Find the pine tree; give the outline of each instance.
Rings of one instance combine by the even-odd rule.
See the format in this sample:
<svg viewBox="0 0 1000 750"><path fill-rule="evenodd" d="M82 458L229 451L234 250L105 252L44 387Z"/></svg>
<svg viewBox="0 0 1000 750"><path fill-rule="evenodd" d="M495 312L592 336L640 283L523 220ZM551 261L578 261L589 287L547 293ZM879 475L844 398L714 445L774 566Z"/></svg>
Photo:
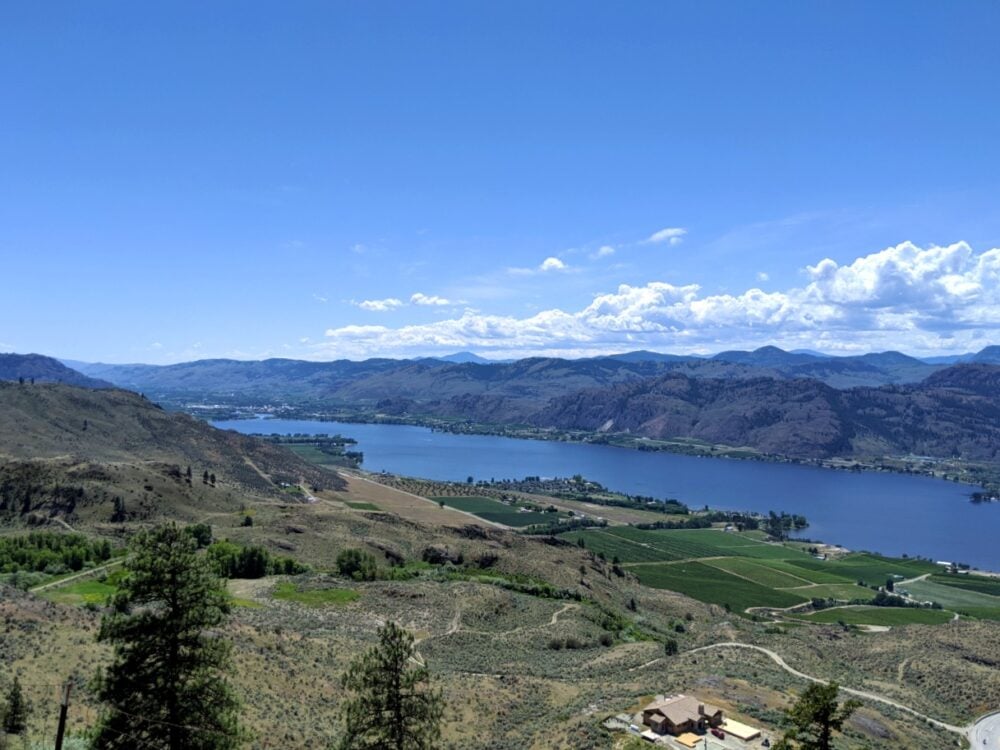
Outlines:
<svg viewBox="0 0 1000 750"><path fill-rule="evenodd" d="M19 680L16 676L7 697L5 709L3 715L3 731L8 734L19 735L26 732L28 708L24 698Z"/></svg>
<svg viewBox="0 0 1000 750"><path fill-rule="evenodd" d="M338 745L339 750L380 750L384 748L395 750L431 750L440 736L440 727L444 706L440 691L429 687L429 672L426 667L409 665L415 650L412 636L391 621L379 631L379 643L352 664L342 681L343 686L355 694L344 703L343 712L347 732Z"/></svg>
<svg viewBox="0 0 1000 750"><path fill-rule="evenodd" d="M192 536L173 524L137 534L123 567L126 573L110 603L111 608L102 621L97 640L114 644L113 662L96 680L98 698L106 705L91 746L96 750L113 750L138 747L167 750L226 750L240 746L244 736L238 724L239 704L225 676L231 670L230 643L217 633L230 610L224 582L213 573L208 561L196 553L197 545Z"/></svg>
<svg viewBox="0 0 1000 750"><path fill-rule="evenodd" d="M786 719L790 727L779 742L775 744L775 750L792 750L794 741L801 750L831 750L833 731L841 731L844 723L861 704L855 700L849 700L840 706L837 701L839 686L836 682L825 684L814 683L809 685L792 708L786 711Z"/></svg>

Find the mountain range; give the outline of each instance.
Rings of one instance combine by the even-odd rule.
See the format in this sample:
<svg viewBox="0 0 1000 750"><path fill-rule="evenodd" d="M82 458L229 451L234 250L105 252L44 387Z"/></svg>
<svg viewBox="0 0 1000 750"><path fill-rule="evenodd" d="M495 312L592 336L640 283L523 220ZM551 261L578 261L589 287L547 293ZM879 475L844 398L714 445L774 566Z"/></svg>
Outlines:
<svg viewBox="0 0 1000 750"><path fill-rule="evenodd" d="M281 359L250 361L215 359L162 366L72 363L82 374L151 395L154 399L175 402L207 399L231 404L234 400L308 402L372 405L385 399L423 401L487 395L508 400L513 408L531 410L552 397L583 388L608 386L625 381L653 377L676 371L695 378L741 379L764 376L780 379L809 378L837 388L917 383L948 365L943 363L933 364L893 351L848 357L831 357L805 352L787 352L776 347L764 347L751 352L726 351L707 359L643 351L584 359L530 358L509 362L485 362L467 352L452 356L449 362L441 359L400 360L380 359L317 362ZM1000 347L989 347L967 359L972 362L1000 364Z"/></svg>
<svg viewBox="0 0 1000 750"><path fill-rule="evenodd" d="M1000 366L1000 347L989 347L956 365L930 364L896 351L837 358L765 347L751 352L726 351L707 359L642 352L584 359L530 358L507 363L447 362L432 359L313 362L278 359L259 361L207 360L165 366L78 364L87 377L142 393L175 409L201 404L243 405L285 404L327 411L341 409L418 419L444 419L501 425L521 424L541 428L624 433L652 438L692 438L790 457L868 457L907 454L995 461L1000 444Z"/></svg>

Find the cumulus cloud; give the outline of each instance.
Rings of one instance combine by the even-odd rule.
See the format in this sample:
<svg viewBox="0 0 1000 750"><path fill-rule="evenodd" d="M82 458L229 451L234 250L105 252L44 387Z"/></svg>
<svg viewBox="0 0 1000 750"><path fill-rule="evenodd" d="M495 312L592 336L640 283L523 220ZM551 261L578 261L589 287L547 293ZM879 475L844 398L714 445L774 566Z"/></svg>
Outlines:
<svg viewBox="0 0 1000 750"><path fill-rule="evenodd" d="M401 307L404 303L400 300L396 298L386 298L379 300L365 300L353 303L358 307L367 311L382 312L390 311Z"/></svg>
<svg viewBox="0 0 1000 750"><path fill-rule="evenodd" d="M668 243L671 245L678 245L683 241L683 237L687 234L687 229L679 227L668 227L655 232L645 240L645 244L655 244Z"/></svg>
<svg viewBox="0 0 1000 750"><path fill-rule="evenodd" d="M770 276L767 272L761 271L756 274L757 281L766 282L770 280Z"/></svg>
<svg viewBox="0 0 1000 750"><path fill-rule="evenodd" d="M420 306L446 306L454 304L451 300L435 295L428 295L418 292L411 296L410 301L412 304Z"/></svg>
<svg viewBox="0 0 1000 750"><path fill-rule="evenodd" d="M599 248L589 256L593 259L597 259L607 257L612 255L616 253L616 248L612 246L608 245L604 245Z"/></svg>
<svg viewBox="0 0 1000 750"><path fill-rule="evenodd" d="M845 352L895 348L918 352L973 350L994 342L1000 329L1000 248L977 253L964 241L945 247L922 248L908 242L840 264L829 258L805 269L805 284L772 293L754 287L737 294L705 294L699 285L651 281L643 285L620 285L616 290L596 295L586 307L573 313L553 308L527 317L490 315L468 310L456 318L394 328L383 326L349 326L329 329L318 353L357 356L394 353L409 354L468 348L504 356L539 354L579 355L650 347L681 352L698 352L775 343L789 348L806 347Z"/></svg>

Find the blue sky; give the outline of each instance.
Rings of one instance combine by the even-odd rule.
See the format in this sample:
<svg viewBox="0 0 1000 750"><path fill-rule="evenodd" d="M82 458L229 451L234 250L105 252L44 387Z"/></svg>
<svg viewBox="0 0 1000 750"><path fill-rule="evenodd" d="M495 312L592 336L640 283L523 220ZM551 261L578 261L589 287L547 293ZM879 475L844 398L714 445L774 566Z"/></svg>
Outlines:
<svg viewBox="0 0 1000 750"><path fill-rule="evenodd" d="M35 351L82 360L168 362L215 356L331 358L431 354L470 349L490 357L545 353L572 356L640 348L704 352L769 343L839 352L900 348L920 353L962 351L1000 342L1000 96L1000 4L969 2L568 3L507 2L333 3L9 3L0 8L0 269L0 350Z"/></svg>

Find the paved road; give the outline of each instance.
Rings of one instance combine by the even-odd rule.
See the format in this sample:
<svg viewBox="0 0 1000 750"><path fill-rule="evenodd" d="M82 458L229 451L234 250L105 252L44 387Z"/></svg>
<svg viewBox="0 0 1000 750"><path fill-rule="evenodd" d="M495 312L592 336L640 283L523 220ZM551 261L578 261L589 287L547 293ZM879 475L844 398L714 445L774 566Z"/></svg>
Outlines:
<svg viewBox="0 0 1000 750"><path fill-rule="evenodd" d="M969 729L968 738L971 745L971 750L1000 750L1000 712L983 717Z"/></svg>

